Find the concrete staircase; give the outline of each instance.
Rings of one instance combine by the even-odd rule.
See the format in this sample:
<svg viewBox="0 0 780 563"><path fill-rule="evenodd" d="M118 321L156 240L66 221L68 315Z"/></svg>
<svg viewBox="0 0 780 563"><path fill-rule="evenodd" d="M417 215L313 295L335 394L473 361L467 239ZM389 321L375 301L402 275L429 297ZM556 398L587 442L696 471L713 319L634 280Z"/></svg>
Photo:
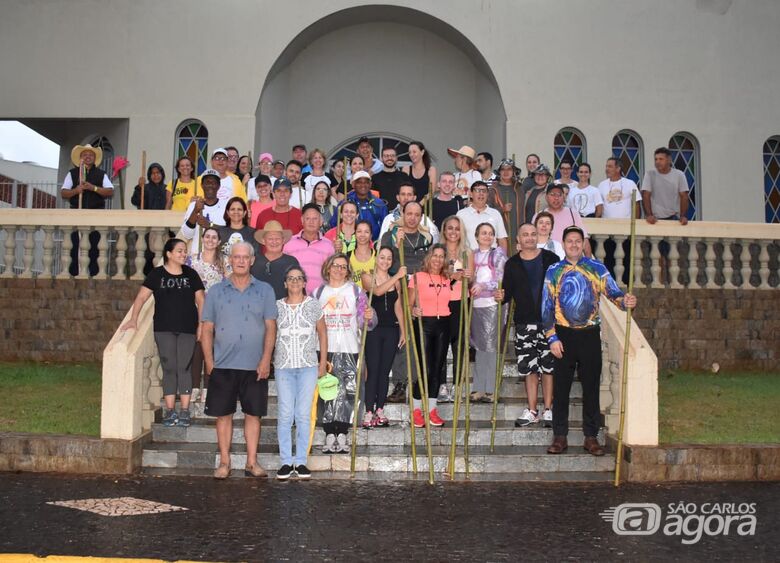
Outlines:
<svg viewBox="0 0 780 563"><path fill-rule="evenodd" d="M569 451L562 455L548 455L545 450L552 440L552 430L538 425L515 429L514 422L526 406L525 385L519 384L514 365L507 363L498 406L494 453L490 450L492 404L472 404L469 443L469 467L471 479L563 480L609 480L615 464L614 454L609 453L600 459L587 454L582 448L581 416L582 408L580 383L574 382L570 414ZM193 422L189 428L163 426L158 419L152 426L152 441L144 448L142 465L146 473L192 475L209 475L218 462L214 418L203 416L203 405L198 402L191 406ZM384 412L392 423L386 428L358 429L356 470L361 478L413 479L408 404L387 404ZM350 454L324 454L320 452L325 436L321 428L317 426L307 466L319 477L325 475L333 478L350 477ZM277 406L275 381L271 380L269 387L269 413L262 423L259 459L261 465L272 473L279 467L276 427ZM446 423L442 429L432 428L431 433L434 466L438 479L443 479L448 462L452 433L453 403L444 403L437 406ZM231 465L240 475L247 461L240 404L235 417ZM456 479L465 479L465 464L463 448L464 428L464 411L462 407L456 440ZM416 431L418 478L427 478L428 465L424 428Z"/></svg>

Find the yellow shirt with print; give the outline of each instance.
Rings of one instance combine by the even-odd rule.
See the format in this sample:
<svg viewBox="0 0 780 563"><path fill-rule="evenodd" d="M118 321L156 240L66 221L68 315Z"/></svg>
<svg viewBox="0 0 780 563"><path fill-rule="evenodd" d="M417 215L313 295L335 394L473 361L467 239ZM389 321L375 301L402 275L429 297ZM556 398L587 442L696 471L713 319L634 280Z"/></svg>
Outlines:
<svg viewBox="0 0 780 563"><path fill-rule="evenodd" d="M184 182L180 180L176 182L176 190L173 189L173 181L169 182L166 187L166 191L172 194L171 198L171 210L176 211L185 211L195 194L196 184L195 180Z"/></svg>
<svg viewBox="0 0 780 563"><path fill-rule="evenodd" d="M230 197L241 197L245 203L249 201L248 200L245 186L244 186L239 178L234 174L228 173L228 176L232 179L233 187L233 195ZM198 176L197 181L195 192L197 196L203 197L202 182L202 176Z"/></svg>

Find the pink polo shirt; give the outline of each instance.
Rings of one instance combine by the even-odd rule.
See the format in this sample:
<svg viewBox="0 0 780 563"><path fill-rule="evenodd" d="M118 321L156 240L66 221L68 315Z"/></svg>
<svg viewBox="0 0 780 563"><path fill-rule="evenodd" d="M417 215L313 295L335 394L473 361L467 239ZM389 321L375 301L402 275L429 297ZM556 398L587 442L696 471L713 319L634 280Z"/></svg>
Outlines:
<svg viewBox="0 0 780 563"><path fill-rule="evenodd" d="M586 238L589 237L587 230L584 226L580 215L577 211L568 207L564 207L557 211L547 208L544 210L554 216L554 222L553 229L550 235L550 239L563 243L563 231L570 226L575 225L583 229ZM533 221L537 218L534 214Z"/></svg>
<svg viewBox="0 0 780 563"><path fill-rule="evenodd" d="M307 277L306 291L310 296L323 282L321 271L322 266L329 256L334 254L335 250L332 242L318 233L318 239L310 242L302 238L302 230L290 239L284 246L283 252L296 258Z"/></svg>

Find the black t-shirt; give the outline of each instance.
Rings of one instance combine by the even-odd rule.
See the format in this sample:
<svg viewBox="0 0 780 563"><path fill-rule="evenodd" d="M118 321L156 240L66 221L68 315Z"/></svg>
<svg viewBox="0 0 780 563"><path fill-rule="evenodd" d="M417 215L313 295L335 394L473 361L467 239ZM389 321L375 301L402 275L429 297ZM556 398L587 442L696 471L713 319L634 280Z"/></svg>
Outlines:
<svg viewBox="0 0 780 563"><path fill-rule="evenodd" d="M453 198L447 201L443 201L436 198L433 201L433 215L432 220L441 233L443 223L446 218L452 215L456 215L459 210L465 208L466 206L465 202L461 196L454 196Z"/></svg>
<svg viewBox="0 0 780 563"><path fill-rule="evenodd" d="M401 171L397 170L390 172L383 171L376 173L372 176L372 185L380 194L380 198L385 200L389 206L393 206L397 200L397 196L400 184L404 181L410 182L409 176ZM418 201L421 199L418 196Z"/></svg>
<svg viewBox="0 0 780 563"><path fill-rule="evenodd" d="M544 271L542 257L542 253L539 253L536 257L530 260L521 259L521 263L525 269L529 282L529 286L532 288L538 288L542 286L545 272ZM541 306L538 302L538 293L534 290L532 293L536 307Z"/></svg>
<svg viewBox="0 0 780 563"><path fill-rule="evenodd" d="M296 258L289 255L283 254L277 259L270 261L261 253L256 256L255 261L249 272L258 280L268 283L274 290L276 300L281 299L287 296L287 291L284 285L285 275L288 269L294 266L300 269L300 264Z"/></svg>
<svg viewBox="0 0 780 563"><path fill-rule="evenodd" d="M221 245L221 250L225 256L229 256L230 249L234 243L243 241L252 245L256 255L260 252L260 248L254 237L255 229L249 226L242 226L242 228L237 230L229 226L222 226L218 228Z"/></svg>
<svg viewBox="0 0 780 563"><path fill-rule="evenodd" d="M184 264L181 275L172 275L162 266L154 268L145 279L142 285L152 291L155 299L154 326L154 332L170 332L195 334L198 323L198 313L195 301L195 292L205 289L198 272Z"/></svg>

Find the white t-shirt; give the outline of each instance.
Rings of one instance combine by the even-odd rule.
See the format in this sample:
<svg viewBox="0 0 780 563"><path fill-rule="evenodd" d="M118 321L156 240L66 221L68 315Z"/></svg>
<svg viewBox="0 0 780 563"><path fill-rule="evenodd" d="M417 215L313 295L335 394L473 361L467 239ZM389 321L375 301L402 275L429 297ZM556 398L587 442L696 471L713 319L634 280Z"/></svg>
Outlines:
<svg viewBox="0 0 780 563"><path fill-rule="evenodd" d="M382 237L400 217L400 211L398 207L392 211L384 218L380 228L379 236L377 242L381 241ZM434 223L425 215L423 213L420 224L428 230L432 236L432 243L434 244L439 242L440 238L440 234L438 229Z"/></svg>
<svg viewBox="0 0 780 563"><path fill-rule="evenodd" d="M680 214L680 193L688 192L689 188L685 174L680 170L672 168L667 174L662 174L655 170L646 170L642 185L642 191L647 191L651 193L651 208L654 216L663 219Z"/></svg>
<svg viewBox="0 0 780 563"><path fill-rule="evenodd" d="M477 211L472 205L457 212L457 216L463 221L469 243L469 247L473 250L477 250L478 246L475 235L475 231L479 224L487 222L491 224L494 228L496 233L496 240L507 238L507 234L503 219L500 213L491 207L487 207L481 211Z"/></svg>
<svg viewBox="0 0 780 563"><path fill-rule="evenodd" d="M311 201L313 194L313 187L311 189L293 185L289 202L290 206L300 209Z"/></svg>
<svg viewBox="0 0 780 563"><path fill-rule="evenodd" d="M570 185L567 202L569 207L579 212L581 216L585 217L594 214L597 205L603 205L603 200L599 189L590 184L584 188L580 188L576 183L572 186Z"/></svg>
<svg viewBox="0 0 780 563"><path fill-rule="evenodd" d="M470 195L469 190L474 182L483 180L481 174L475 170L470 170L466 172L455 172L455 194L464 196L469 199Z"/></svg>
<svg viewBox="0 0 780 563"><path fill-rule="evenodd" d="M196 223L195 228L190 228L187 224L187 220L191 215L195 205L193 200L188 206L185 212L181 232L185 239L193 241L190 247L190 254L195 255L200 252L200 233L203 229L199 228ZM225 226L224 216L228 199L218 199L214 205L205 205L201 213L207 220L218 226Z"/></svg>
<svg viewBox="0 0 780 563"><path fill-rule="evenodd" d="M315 176L311 174L306 177L303 183L304 187L308 190L313 192L314 186L320 182L323 181L329 185L331 185L331 181L329 177L325 175L319 176Z"/></svg>
<svg viewBox="0 0 780 563"><path fill-rule="evenodd" d="M614 182L608 179L601 182L598 187L600 193L602 198L604 207L603 212L603 218L620 218L625 219L631 217L631 195L633 190L636 190L635 201L641 201L641 195L635 183L631 180L622 176L619 180Z"/></svg>
<svg viewBox="0 0 780 563"><path fill-rule="evenodd" d="M327 330L328 342L328 352L359 353L360 344L359 339L359 329L357 319L357 302L354 284L350 281L338 288L334 288L328 285L323 286L318 302L321 304Z"/></svg>

